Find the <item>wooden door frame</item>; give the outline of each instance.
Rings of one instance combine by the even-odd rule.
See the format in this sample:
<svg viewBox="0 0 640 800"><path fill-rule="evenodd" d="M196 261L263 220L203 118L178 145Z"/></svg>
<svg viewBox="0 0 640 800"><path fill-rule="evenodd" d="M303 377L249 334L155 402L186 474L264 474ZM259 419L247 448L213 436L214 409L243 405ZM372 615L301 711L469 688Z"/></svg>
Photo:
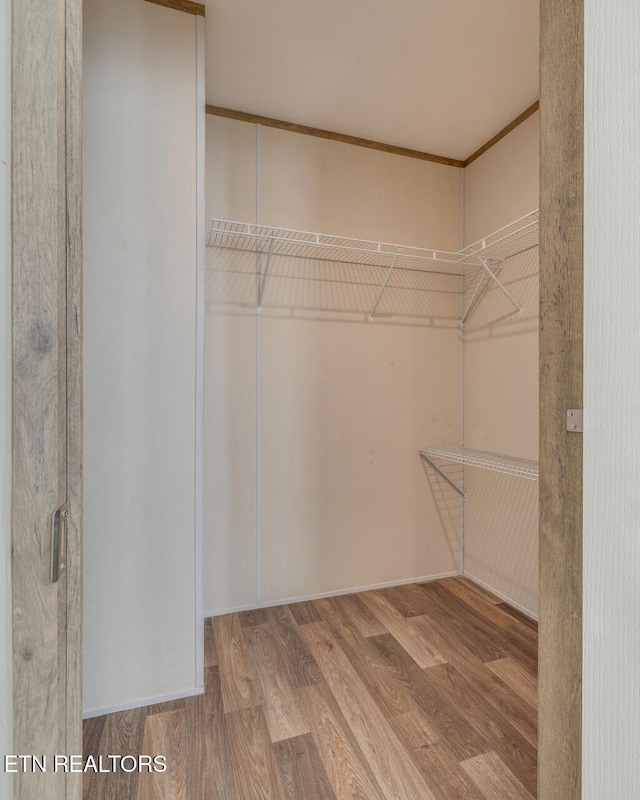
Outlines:
<svg viewBox="0 0 640 800"><path fill-rule="evenodd" d="M538 797L542 800L578 800L581 796L582 739L582 434L566 431L566 411L583 408L583 208L584 0L541 0L540 201L540 478L539 593L540 609L539 638L539 700Z"/></svg>
<svg viewBox="0 0 640 800"><path fill-rule="evenodd" d="M82 144L82 0L65 0L66 86L66 148L67 270L66 300L67 304L67 502L70 514L68 533L69 546L76 554L76 558L67 564L67 672L77 680L76 689L67 695L67 740L72 752L83 753L82 726L82 707L83 537L83 267L83 238L82 219L83 197ZM74 777L67 782L67 800L82 800L82 779Z"/></svg>
<svg viewBox="0 0 640 800"><path fill-rule="evenodd" d="M583 0L541 0L541 253L540 420L541 438L540 461L540 710L539 799L544 800L577 800L580 796L581 744L582 491L581 486L582 455L581 436L564 431L564 410L582 406L582 320L583 26ZM71 509L70 548L82 553L82 399L81 124L81 0L66 0L66 67L67 305L72 311L68 316L68 404L70 444L67 456L69 495ZM75 587L69 620L69 658L79 676L81 656L81 555L69 562L71 582ZM47 46L48 32L16 25L16 15L25 14L28 3L14 3L14 48ZM81 699L78 692L68 706L69 752L81 752ZM31 91L24 76L13 84L13 93ZM79 780L68 789L68 797L79 797ZM29 133L14 129L14 137Z"/></svg>
<svg viewBox="0 0 640 800"><path fill-rule="evenodd" d="M14 731L14 753L43 755L33 749L39 733L46 724L41 707L51 682L56 680L64 695L64 754L82 754L81 654L82 650L82 229L81 0L21 0L12 3L11 71L12 183L12 393L12 550ZM37 650L45 632L50 640L55 631L39 632L36 620L29 616L30 596L53 596L48 577L50 515L65 486L68 511L66 569L55 594L66 619L66 646L57 663L65 663L64 674L42 675ZM66 800L81 800L82 773L50 775L50 765L40 781L29 773L15 775L14 790L15 800L35 800L43 796L43 786L56 787L56 798L63 780ZM41 464L53 466L56 458L61 479L59 491L48 482L39 487ZM66 409L50 420L46 402L60 391L66 395ZM38 510L32 526L39 543L40 558L30 559L35 544L25 523L31 505ZM51 449L59 426L66 427L66 447ZM39 375L54 376L58 364L58 385L38 385ZM57 342L65 342L62 353Z"/></svg>

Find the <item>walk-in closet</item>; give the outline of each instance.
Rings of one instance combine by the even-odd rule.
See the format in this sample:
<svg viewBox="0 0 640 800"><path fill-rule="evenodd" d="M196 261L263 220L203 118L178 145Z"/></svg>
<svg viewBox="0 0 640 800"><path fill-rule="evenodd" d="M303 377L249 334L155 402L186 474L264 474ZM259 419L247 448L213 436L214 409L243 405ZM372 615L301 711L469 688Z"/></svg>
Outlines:
<svg viewBox="0 0 640 800"><path fill-rule="evenodd" d="M84 729L86 754L163 752L169 764L165 774L84 775L84 797L128 799L313 800L487 800L536 797L537 754L539 197L538 4L503 0L466 3L350 4L185 2L181 0L84 1L85 408Z"/></svg>

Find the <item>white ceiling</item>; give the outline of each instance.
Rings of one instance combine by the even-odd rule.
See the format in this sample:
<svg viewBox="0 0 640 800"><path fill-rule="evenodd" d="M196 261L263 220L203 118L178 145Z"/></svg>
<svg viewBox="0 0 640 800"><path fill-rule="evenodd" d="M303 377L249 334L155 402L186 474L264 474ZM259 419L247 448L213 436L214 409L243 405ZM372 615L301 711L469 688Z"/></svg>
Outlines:
<svg viewBox="0 0 640 800"><path fill-rule="evenodd" d="M207 8L206 97L207 103L460 159L464 159L538 99L538 0L204 0Z"/></svg>

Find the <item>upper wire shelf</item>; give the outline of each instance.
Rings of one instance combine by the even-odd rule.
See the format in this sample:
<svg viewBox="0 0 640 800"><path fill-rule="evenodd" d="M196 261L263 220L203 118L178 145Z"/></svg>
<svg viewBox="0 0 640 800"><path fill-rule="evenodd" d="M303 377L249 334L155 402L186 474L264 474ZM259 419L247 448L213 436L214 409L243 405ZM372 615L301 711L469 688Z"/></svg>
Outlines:
<svg viewBox="0 0 640 800"><path fill-rule="evenodd" d="M522 310L495 273L495 268L504 260L538 245L538 227L539 213L537 209L473 244L455 252L385 243L214 218L209 229L208 246L253 254L265 260L258 268L262 276L257 306L261 309L273 257L308 259L385 268L387 270L369 317L371 323L394 270L406 270L462 276L471 268L482 267L482 275L472 298L460 320L463 325L478 297L483 284L487 278L499 288L515 308L518 316L522 316Z"/></svg>
<svg viewBox="0 0 640 800"><path fill-rule="evenodd" d="M464 265L458 253L349 238L220 219L212 219L208 242L209 246L259 254L330 261L380 267L390 267L393 263L395 269L405 269L433 271L435 264L448 274L460 275L464 274Z"/></svg>
<svg viewBox="0 0 640 800"><path fill-rule="evenodd" d="M473 264L473 258L480 258L499 262L524 252L538 245L539 241L539 211L535 210L461 250L459 254L464 263Z"/></svg>

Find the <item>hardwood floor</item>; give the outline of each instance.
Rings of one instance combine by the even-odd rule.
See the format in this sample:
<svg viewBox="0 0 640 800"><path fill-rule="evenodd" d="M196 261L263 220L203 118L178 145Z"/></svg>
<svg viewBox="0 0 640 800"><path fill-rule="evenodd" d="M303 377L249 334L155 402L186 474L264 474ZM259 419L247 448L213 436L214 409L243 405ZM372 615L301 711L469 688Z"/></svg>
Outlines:
<svg viewBox="0 0 640 800"><path fill-rule="evenodd" d="M228 615L205 620L206 694L84 721L85 755L166 755L167 772L84 773L84 800L534 800L536 793L537 624L466 579L453 578Z"/></svg>

